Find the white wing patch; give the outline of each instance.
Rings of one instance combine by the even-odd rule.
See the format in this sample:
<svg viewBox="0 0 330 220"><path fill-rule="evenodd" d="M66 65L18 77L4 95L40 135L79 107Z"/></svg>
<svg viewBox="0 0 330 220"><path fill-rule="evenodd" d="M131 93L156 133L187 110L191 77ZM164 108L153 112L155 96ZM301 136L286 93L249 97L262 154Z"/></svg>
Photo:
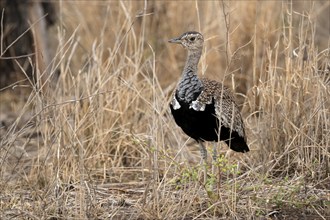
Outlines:
<svg viewBox="0 0 330 220"><path fill-rule="evenodd" d="M172 102L171 101L171 105L172 105L174 110L180 109L181 107L181 106L177 100L176 99L174 95Z"/></svg>
<svg viewBox="0 0 330 220"><path fill-rule="evenodd" d="M211 96L207 96L204 92L203 90L201 93L195 101L192 101L189 107L190 108L194 109L196 111L204 111L206 107L206 105L211 104L212 102L212 98Z"/></svg>
<svg viewBox="0 0 330 220"><path fill-rule="evenodd" d="M194 101L193 100L189 107L190 108L194 109L196 111L204 111L206 106L206 105L202 103L197 100Z"/></svg>

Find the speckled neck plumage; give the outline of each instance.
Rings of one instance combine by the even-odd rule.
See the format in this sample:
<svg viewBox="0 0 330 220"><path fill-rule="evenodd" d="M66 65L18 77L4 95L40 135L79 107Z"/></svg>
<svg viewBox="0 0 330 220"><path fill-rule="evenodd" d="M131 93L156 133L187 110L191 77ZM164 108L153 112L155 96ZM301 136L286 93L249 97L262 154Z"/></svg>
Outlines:
<svg viewBox="0 0 330 220"><path fill-rule="evenodd" d="M203 88L202 81L198 78L197 73L198 67L198 63L202 53L202 52L201 48L200 50L188 50L188 54L185 65L179 85L177 89L176 94L180 101L184 101L188 103L189 103L195 100L201 92Z"/></svg>

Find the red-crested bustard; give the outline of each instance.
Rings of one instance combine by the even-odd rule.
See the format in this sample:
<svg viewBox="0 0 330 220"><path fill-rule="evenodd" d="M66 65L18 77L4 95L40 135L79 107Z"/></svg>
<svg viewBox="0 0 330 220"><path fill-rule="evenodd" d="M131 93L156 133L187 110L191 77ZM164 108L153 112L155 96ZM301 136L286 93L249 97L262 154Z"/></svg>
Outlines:
<svg viewBox="0 0 330 220"><path fill-rule="evenodd" d="M171 112L176 122L188 136L196 140L199 144L202 158L205 164L204 177L206 183L206 167L207 151L203 143L205 141L223 141L233 150L239 152L248 152L249 148L246 142L246 138L243 121L237 105L230 90L221 83L216 81L205 78L199 78L197 74L198 72L198 65L203 49L204 39L201 33L194 31L184 33L179 37L169 40L170 43L175 43L180 44L186 49L188 53L185 65L183 70L181 79L177 87L173 98L170 104Z"/></svg>

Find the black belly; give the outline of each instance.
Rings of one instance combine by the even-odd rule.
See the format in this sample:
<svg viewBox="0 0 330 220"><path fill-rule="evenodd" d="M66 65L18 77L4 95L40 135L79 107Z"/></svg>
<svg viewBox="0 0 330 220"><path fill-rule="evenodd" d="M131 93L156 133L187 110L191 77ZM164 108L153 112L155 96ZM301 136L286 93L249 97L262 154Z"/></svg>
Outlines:
<svg viewBox="0 0 330 220"><path fill-rule="evenodd" d="M206 106L205 111L196 111L189 107L190 103L180 102L181 107L175 111L170 104L171 111L177 125L180 126L185 133L192 138L198 141L218 141L219 139L218 133L219 127L219 119L215 115L215 109L213 103Z"/></svg>

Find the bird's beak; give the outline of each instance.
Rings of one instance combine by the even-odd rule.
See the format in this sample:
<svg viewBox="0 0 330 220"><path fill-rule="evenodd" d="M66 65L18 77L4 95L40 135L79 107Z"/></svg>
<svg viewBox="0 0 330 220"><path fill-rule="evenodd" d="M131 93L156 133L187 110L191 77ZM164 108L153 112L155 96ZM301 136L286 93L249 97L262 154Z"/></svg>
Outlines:
<svg viewBox="0 0 330 220"><path fill-rule="evenodd" d="M179 38L174 38L167 41L170 43L182 44L181 43L181 39Z"/></svg>

